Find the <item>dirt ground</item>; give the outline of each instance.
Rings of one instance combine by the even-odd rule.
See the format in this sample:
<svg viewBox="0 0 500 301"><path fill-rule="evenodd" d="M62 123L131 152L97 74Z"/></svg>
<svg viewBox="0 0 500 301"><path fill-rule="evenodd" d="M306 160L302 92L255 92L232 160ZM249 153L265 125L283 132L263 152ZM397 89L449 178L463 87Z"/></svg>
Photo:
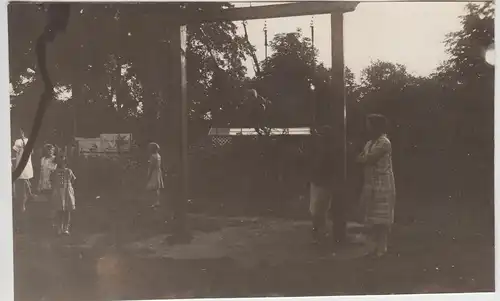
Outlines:
<svg viewBox="0 0 500 301"><path fill-rule="evenodd" d="M390 253L382 259L374 260L362 256L372 245L363 238L362 231L354 222L349 224L349 235L359 241L334 256L330 250L311 245L308 221L300 219L258 215L246 216L214 212L190 214L188 222L194 238L189 244L171 246L166 241L167 226L162 221L160 212L138 210L136 197L111 195L107 196L80 198L71 237L57 237L51 232L49 211L45 202L34 202L29 209L29 221L25 234L15 236L15 300L86 300L182 298L191 297L242 297L386 294L441 292L483 292L494 291L494 253L492 213L473 206L458 205L452 200L444 200L415 212L413 223L395 224L390 247Z"/></svg>

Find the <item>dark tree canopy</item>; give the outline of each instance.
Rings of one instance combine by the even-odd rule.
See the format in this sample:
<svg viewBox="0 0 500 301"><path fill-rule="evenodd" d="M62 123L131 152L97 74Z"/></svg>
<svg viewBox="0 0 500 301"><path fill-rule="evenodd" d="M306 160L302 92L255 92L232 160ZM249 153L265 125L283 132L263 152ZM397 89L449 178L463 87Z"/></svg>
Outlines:
<svg viewBox="0 0 500 301"><path fill-rule="evenodd" d="M383 61L375 61L364 69L359 79L346 67L345 73L349 150L356 152L364 143L364 117L368 112L385 114L390 121L397 173L403 182L420 177L421 181L431 181L423 166L434 166L441 171L434 176L444 178L443 173L453 170L466 182L467 175L475 172L486 175L492 173L494 68L485 62L485 52L494 42L494 3L468 4L461 19L462 29L449 34L444 41L450 57L429 76L422 77L411 74L404 65ZM50 74L56 84L56 96L45 118L40 140L63 144L70 142L74 136L94 137L103 132L131 132L140 144L152 140L168 142L169 132L176 130L167 80L170 63L165 54L172 50L168 40L168 14L181 9L180 3L163 4L160 8L150 5L74 3L67 32L58 37L49 51ZM258 63L260 72L254 79L247 78L245 61L252 58L255 50L246 37L238 34L236 22L214 22L188 28L187 71L189 106L189 137L192 144L207 135L210 126L238 126L253 127L264 117L248 114L253 104L244 101L245 90L255 88L269 103L265 118L270 126L311 126L315 120L329 119L330 69L317 61L318 51L301 31L277 34L270 43L272 52L267 59ZM33 44L45 23L45 10L40 4L9 4L9 51L11 94L11 113L13 125L29 128L42 87L38 79ZM230 6L230 2L181 4L184 10L216 10ZM73 121L76 110L79 118Z"/></svg>

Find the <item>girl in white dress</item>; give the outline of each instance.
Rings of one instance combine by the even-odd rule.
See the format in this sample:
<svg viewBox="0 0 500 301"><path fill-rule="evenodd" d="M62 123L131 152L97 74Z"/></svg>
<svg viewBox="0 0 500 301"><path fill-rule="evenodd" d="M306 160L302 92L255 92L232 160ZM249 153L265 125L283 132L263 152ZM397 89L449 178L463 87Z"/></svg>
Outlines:
<svg viewBox="0 0 500 301"><path fill-rule="evenodd" d="M67 168L65 156L62 156L57 158L57 168L51 175L52 197L52 201L56 215L56 225L58 234L64 234L69 235L70 228L71 214L75 209L75 194L73 184L76 178L71 169Z"/></svg>
<svg viewBox="0 0 500 301"><path fill-rule="evenodd" d="M160 205L160 191L164 188L163 173L163 169L162 164L161 157L159 153L160 148L158 144L154 143L150 143L148 147L151 155L150 156L148 172L148 178L146 188L149 191L153 192L154 196L154 202L153 207L156 207Z"/></svg>

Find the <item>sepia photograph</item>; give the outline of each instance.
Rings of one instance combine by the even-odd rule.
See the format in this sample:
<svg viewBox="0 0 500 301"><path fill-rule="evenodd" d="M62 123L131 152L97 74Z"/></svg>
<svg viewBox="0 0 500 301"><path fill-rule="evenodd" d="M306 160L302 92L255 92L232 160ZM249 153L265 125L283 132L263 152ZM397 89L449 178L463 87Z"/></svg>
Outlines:
<svg viewBox="0 0 500 301"><path fill-rule="evenodd" d="M7 5L12 207L12 231L15 301L106 300L344 296L489 293L495 293L494 138L495 2L433 1L158 2L14 2Z"/></svg>

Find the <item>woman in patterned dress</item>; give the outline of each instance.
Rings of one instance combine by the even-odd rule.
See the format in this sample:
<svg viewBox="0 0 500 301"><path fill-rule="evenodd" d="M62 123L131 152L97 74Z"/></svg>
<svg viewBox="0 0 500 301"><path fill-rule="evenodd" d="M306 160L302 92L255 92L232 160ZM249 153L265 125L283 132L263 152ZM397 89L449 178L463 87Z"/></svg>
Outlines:
<svg viewBox="0 0 500 301"><path fill-rule="evenodd" d="M73 187L73 183L76 179L76 178L71 169L67 168L65 156L59 156L56 161L57 167L51 176L52 196L52 200L56 214L56 218L55 225L56 225L58 234L64 234L69 235L71 218L71 214L75 209L75 196Z"/></svg>
<svg viewBox="0 0 500 301"><path fill-rule="evenodd" d="M372 230L373 238L376 244L375 254L379 257L383 255L387 252L388 237L394 220L394 210L396 195L395 184L392 163L392 152L391 143L387 136L387 121L385 117L381 115L369 115L367 118L367 127L371 138L366 144L362 153L358 156L357 161L364 165L364 182L361 197L361 203L365 211L365 222Z"/></svg>
<svg viewBox="0 0 500 301"><path fill-rule="evenodd" d="M160 205L160 190L164 188L163 173L163 167L160 154L159 155L160 148L158 144L154 143L150 143L148 147L151 155L150 156L148 172L148 179L146 189L154 193L154 202L153 207L156 207Z"/></svg>

